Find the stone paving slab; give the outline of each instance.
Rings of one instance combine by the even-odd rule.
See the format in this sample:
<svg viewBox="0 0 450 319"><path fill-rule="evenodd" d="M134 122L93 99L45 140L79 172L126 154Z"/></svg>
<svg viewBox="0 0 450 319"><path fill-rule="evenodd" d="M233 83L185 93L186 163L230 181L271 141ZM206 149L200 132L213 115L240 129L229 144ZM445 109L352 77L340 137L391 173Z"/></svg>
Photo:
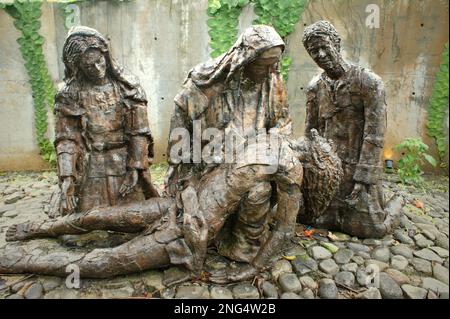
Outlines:
<svg viewBox="0 0 450 319"><path fill-rule="evenodd" d="M254 299L263 298L309 299L314 298L362 299L403 298L423 299L430 298L448 298L449 247L448 243L449 209L448 177L427 176L425 190L399 184L395 175L386 175L383 184L386 195L401 189L408 196L400 226L393 234L381 239L361 239L336 232L329 238L325 236L297 237L280 253L279 260L269 269L252 282L244 282L225 285L216 285L191 279L189 273L177 267L166 269L146 271L142 273L102 280L82 279L78 289L67 287L65 278L28 275L0 275L0 298L28 299L103 298L246 298ZM55 172L30 172L26 173L9 173L0 175L0 248L6 246L5 233L9 226L20 222L43 220L49 217L43 212L47 209L51 194L57 187L57 177ZM206 264L212 269L220 269L227 265L228 261L221 257L210 255ZM165 167L155 166L152 172L152 178L161 188ZM58 245L55 240L35 240L35 246L56 249ZM105 233L97 232L78 244L82 246L96 238L104 239ZM423 203L423 210L414 206L414 199Z"/></svg>

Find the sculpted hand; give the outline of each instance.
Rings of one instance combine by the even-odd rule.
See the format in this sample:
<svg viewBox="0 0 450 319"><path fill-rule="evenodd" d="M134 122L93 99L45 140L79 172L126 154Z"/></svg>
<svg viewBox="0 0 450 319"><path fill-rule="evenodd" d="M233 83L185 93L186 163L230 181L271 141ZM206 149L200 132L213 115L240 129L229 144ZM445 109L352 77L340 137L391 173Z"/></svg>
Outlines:
<svg viewBox="0 0 450 319"><path fill-rule="evenodd" d="M367 192L366 187L364 184L359 183L355 183L352 193L346 198L346 200L349 204L353 204L358 201L358 199L361 195L363 192Z"/></svg>
<svg viewBox="0 0 450 319"><path fill-rule="evenodd" d="M74 178L72 177L64 177L61 187L61 200L60 211L63 216L73 213L77 205L78 199L74 194L75 187Z"/></svg>
<svg viewBox="0 0 450 319"><path fill-rule="evenodd" d="M224 284L234 282L243 281L251 279L258 274L258 269L250 264L242 264L235 268L230 268L230 267L223 269L217 270L210 273L209 281L213 283L220 284Z"/></svg>
<svg viewBox="0 0 450 319"><path fill-rule="evenodd" d="M189 213L185 213L184 217L183 228L183 232L185 241L187 245L191 248L193 255L193 259L192 270L196 271L201 269L207 250L208 226L202 214L190 215Z"/></svg>
<svg viewBox="0 0 450 319"><path fill-rule="evenodd" d="M119 190L120 196L124 197L130 193L132 192L138 181L138 172L135 168L131 170L127 171L125 178Z"/></svg>

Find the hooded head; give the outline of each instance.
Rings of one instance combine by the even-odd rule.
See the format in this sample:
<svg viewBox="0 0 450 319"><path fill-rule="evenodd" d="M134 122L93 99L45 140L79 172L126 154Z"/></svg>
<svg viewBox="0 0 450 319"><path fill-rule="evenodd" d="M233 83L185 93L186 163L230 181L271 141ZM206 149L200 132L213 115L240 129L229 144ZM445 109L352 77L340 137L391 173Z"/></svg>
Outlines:
<svg viewBox="0 0 450 319"><path fill-rule="evenodd" d="M250 64L263 54L273 48L278 47L284 52L285 44L281 37L272 27L264 25L255 25L248 28L243 32L235 43L227 52L215 59L198 65L189 73L188 78L191 78L194 83L199 86L209 86L224 80L227 82L232 79L235 74L244 69L244 67ZM276 71L278 60L273 65L271 71ZM269 59L272 57L264 57Z"/></svg>

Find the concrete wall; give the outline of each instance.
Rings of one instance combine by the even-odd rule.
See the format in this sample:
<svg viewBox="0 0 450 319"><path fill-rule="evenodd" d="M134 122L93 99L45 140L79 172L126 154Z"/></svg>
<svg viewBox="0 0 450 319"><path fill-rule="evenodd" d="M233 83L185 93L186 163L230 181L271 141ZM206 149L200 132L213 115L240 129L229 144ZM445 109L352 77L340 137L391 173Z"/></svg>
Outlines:
<svg viewBox="0 0 450 319"><path fill-rule="evenodd" d="M20 31L16 30L13 24L13 20L4 10L0 10L0 171L9 170L17 170L40 169L46 168L47 164L42 159L38 152L38 148L35 139L34 116L32 95L27 73L16 39L21 36ZM44 5L42 12L42 26L40 31L46 40L43 46L48 67L51 77L57 82L59 78L58 53L56 49L54 14L52 6ZM53 117L49 111L49 128L53 127ZM51 129L48 134L52 135Z"/></svg>
<svg viewBox="0 0 450 319"><path fill-rule="evenodd" d="M426 135L426 109L435 74L438 69L444 44L448 41L448 1L424 0L311 0L295 30L287 39L287 52L293 59L288 85L289 97L296 135L301 135L304 129L305 101L304 89L309 81L319 70L304 50L300 41L304 26L320 19L326 19L332 22L343 36L344 44L344 55L350 60L371 68L384 79L387 91L388 115L388 130L386 140L386 153L396 159L398 154L391 154L391 147L406 137L415 136L421 137L430 145L434 145ZM113 1L96 1L80 4L81 23L99 30L111 40L113 56L139 77L149 99L149 119L155 137L157 161L165 158L170 116L173 108L173 99L190 68L209 57L206 8L208 0L135 0L119 4ZM34 169L43 167L34 140L33 116L31 92L16 39L19 35L11 19L4 11L0 12L0 170L17 169ZM60 57L66 32L62 14L56 5L46 3L43 7L41 34L47 39L44 49L52 77L57 83L62 80L63 68ZM366 6L373 3L380 5L380 29L370 29L365 26ZM241 14L239 30L249 26L255 15L250 5Z"/></svg>

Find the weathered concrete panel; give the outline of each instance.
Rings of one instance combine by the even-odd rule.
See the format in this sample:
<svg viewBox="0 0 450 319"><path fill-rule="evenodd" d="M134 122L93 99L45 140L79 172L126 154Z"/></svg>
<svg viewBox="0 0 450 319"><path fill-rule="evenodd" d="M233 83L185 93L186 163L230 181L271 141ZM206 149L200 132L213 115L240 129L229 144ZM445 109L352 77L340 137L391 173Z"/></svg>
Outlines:
<svg viewBox="0 0 450 319"><path fill-rule="evenodd" d="M41 158L36 142L35 134L33 101L27 72L24 66L24 62L19 49L19 45L15 40L21 36L20 31L16 30L13 24L13 20L4 10L0 10L0 45L1 51L0 60L0 170L27 170L48 168L47 164ZM55 39L55 27L53 5L44 5L42 9L42 14L41 18L42 24L40 32L45 38L43 49L50 75L55 82L59 77L58 54ZM52 113L49 109L48 116L48 137L53 140L54 132L54 123Z"/></svg>

